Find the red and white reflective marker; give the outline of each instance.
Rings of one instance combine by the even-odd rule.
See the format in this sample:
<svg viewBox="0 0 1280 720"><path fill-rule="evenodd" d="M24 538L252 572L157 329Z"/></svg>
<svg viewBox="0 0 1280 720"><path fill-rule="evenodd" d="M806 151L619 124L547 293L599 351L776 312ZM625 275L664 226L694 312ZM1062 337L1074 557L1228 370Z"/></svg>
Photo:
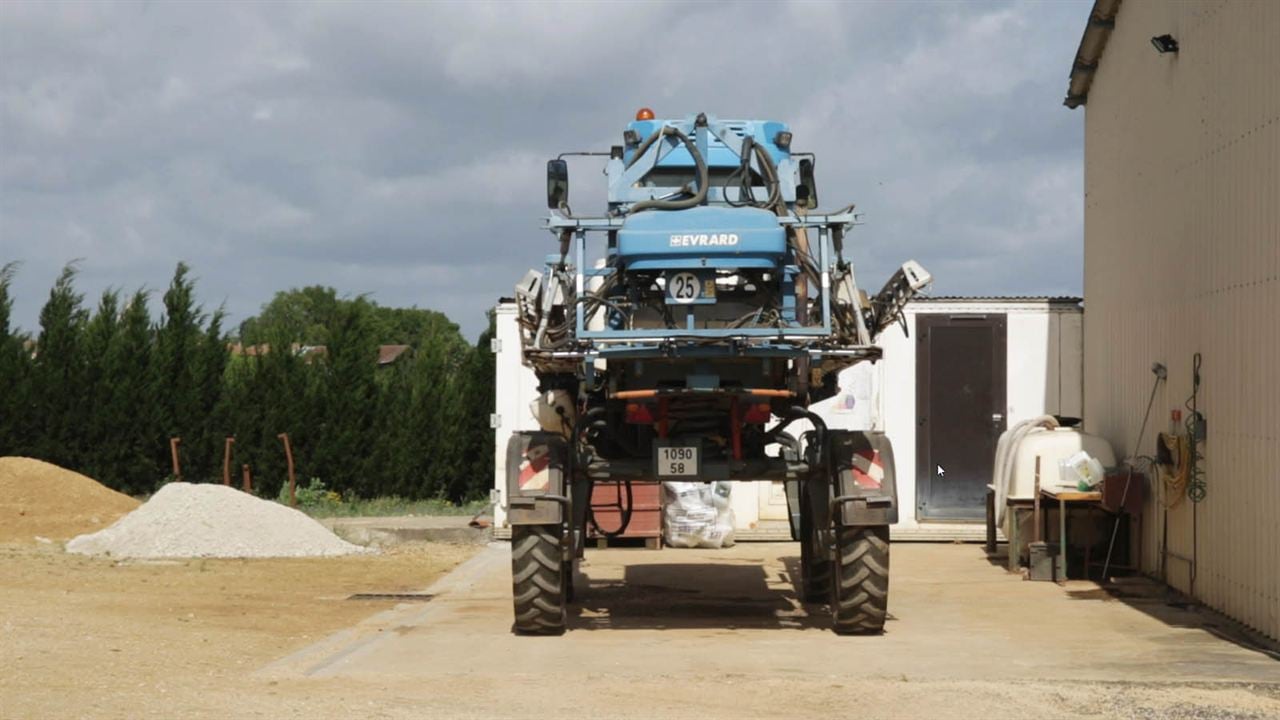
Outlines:
<svg viewBox="0 0 1280 720"><path fill-rule="evenodd" d="M855 483L860 487L868 489L880 489L885 475L882 460L879 453L873 450L863 450L855 453L852 459L853 466L852 470Z"/></svg>
<svg viewBox="0 0 1280 720"><path fill-rule="evenodd" d="M525 460L521 463L518 483L520 491L531 490L545 490L549 485L549 475L548 468L550 460L550 454L547 447L539 445L530 448L526 451Z"/></svg>

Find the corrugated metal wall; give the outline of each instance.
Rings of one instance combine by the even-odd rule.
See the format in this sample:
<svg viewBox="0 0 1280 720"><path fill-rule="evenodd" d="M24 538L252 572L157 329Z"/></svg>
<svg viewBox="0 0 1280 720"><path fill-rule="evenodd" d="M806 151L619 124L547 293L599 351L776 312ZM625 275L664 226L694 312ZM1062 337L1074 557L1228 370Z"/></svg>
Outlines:
<svg viewBox="0 0 1280 720"><path fill-rule="evenodd" d="M1181 408L1191 392L1192 354L1203 353L1200 407L1208 422L1206 499L1197 506L1187 500L1164 514L1159 496L1149 505L1144 524L1144 567L1159 574L1166 527L1168 540L1167 579L1177 588L1275 638L1280 638L1280 311L1280 42L1280 2L1171 3L1125 0L1098 69L1086 104L1085 323L1085 415L1088 428L1112 440L1120 457L1133 450L1152 381L1151 362L1166 363L1170 379L1158 392L1142 454L1153 454L1155 432L1168 429L1171 408ZM1181 45L1177 55L1155 53L1150 38L1170 32Z"/></svg>

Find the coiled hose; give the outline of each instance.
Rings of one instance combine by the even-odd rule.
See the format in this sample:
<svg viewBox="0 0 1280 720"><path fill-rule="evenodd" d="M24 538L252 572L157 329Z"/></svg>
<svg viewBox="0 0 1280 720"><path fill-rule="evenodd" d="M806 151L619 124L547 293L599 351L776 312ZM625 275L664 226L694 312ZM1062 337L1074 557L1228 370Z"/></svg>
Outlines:
<svg viewBox="0 0 1280 720"><path fill-rule="evenodd" d="M614 530L606 531L600 526L595 516L591 498L592 494L589 490L586 507L586 517L589 524L598 535L608 538L612 538L622 535L627 529L631 521L633 505L633 495L631 479L622 480L625 487L626 503L624 507L619 497L620 526ZM599 434L605 435L631 453L636 454L634 445L624 440L620 435L613 433L607 418L607 409L601 405L586 411L578 421L577 427L583 428L586 435ZM575 430L574 439L575 443L579 440Z"/></svg>
<svg viewBox="0 0 1280 720"><path fill-rule="evenodd" d="M1015 450L1025 436L1040 429L1053 430L1059 426L1058 420L1052 415L1044 415L1018 423L1001 435L997 445L992 484L995 489L995 520L998 527L1003 523L1006 503L1009 493L1009 485L1012 481L1014 470Z"/></svg>
<svg viewBox="0 0 1280 720"><path fill-rule="evenodd" d="M678 210L690 208L699 205L705 200L709 186L709 169L697 146L690 138L677 128L665 125L647 138L637 149L628 168L635 164L658 139L667 135L674 135L684 144L694 161L697 178L695 189L686 184L682 192L693 193L690 197L678 200L650 199L637 202L630 206L629 212L633 213L648 209L665 210Z"/></svg>
<svg viewBox="0 0 1280 720"><path fill-rule="evenodd" d="M792 438L783 430L794 421L802 419L808 420L812 426L813 441L818 449L818 465L826 468L827 450L826 444L827 428L824 420L816 414L800 406L791 406L781 413L782 421L767 432L765 438L767 444L774 442L782 443L782 438Z"/></svg>
<svg viewBox="0 0 1280 720"><path fill-rule="evenodd" d="M724 199L731 207L755 207L769 209L783 216L786 212L785 203L781 202L780 183L776 165L765 147L756 143L753 137L746 136L739 153L741 161L739 168L731 174L726 185L736 183L740 194L737 200ZM765 201L759 202L754 199L751 171L751 161L753 156L760 168L760 173L766 184L769 194Z"/></svg>
<svg viewBox="0 0 1280 720"><path fill-rule="evenodd" d="M1156 466L1158 475L1165 489L1164 503L1165 507L1171 509L1178 506L1188 494L1188 486L1191 474L1191 465L1192 445L1189 438L1174 434L1160 433L1158 437Z"/></svg>
<svg viewBox="0 0 1280 720"><path fill-rule="evenodd" d="M632 480L624 479L622 483L625 488L626 500L626 506L622 505L620 497L618 505L620 516L620 523L617 529L610 531L604 530L599 524L595 516L593 503L588 499L587 506L587 520L597 534L606 538L614 538L622 535L628 528L631 521L634 504L633 497Z"/></svg>

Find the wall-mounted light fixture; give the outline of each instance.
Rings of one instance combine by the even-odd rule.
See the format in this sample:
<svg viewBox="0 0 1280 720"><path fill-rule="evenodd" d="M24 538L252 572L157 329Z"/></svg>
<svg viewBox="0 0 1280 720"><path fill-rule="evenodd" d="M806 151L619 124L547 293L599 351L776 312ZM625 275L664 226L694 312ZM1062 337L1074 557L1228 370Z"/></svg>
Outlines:
<svg viewBox="0 0 1280 720"><path fill-rule="evenodd" d="M1170 34L1165 34L1151 38L1151 43L1160 54L1175 53L1179 52L1179 45L1176 39Z"/></svg>

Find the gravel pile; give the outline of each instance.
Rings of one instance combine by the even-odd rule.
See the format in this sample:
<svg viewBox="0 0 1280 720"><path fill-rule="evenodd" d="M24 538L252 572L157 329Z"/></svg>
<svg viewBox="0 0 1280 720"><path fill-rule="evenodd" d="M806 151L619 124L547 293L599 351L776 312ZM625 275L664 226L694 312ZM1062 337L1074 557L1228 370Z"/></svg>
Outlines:
<svg viewBox="0 0 1280 720"><path fill-rule="evenodd" d="M40 538L61 540L106 527L140 505L137 500L113 490L86 476L37 459L22 457L0 457L0 542L15 541L28 542Z"/></svg>
<svg viewBox="0 0 1280 720"><path fill-rule="evenodd" d="M168 558L213 557L231 558L333 556L367 552L365 548L346 542L303 513L222 485L206 484L171 483L161 488L150 500L106 529L74 538L65 546L68 552L83 554L102 554L124 558Z"/></svg>

